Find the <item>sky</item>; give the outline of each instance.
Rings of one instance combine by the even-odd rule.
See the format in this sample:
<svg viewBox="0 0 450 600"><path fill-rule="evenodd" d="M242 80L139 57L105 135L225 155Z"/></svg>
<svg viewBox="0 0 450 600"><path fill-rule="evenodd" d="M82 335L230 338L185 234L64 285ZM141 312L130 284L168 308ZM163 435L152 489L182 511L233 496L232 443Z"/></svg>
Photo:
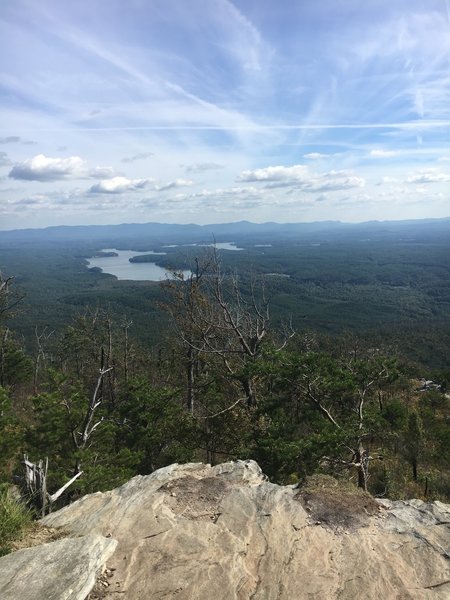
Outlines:
<svg viewBox="0 0 450 600"><path fill-rule="evenodd" d="M129 222L214 223L248 220L256 222L359 221L450 217L450 0L155 0L13 0L0 3L0 229L77 224L109 224Z"/></svg>

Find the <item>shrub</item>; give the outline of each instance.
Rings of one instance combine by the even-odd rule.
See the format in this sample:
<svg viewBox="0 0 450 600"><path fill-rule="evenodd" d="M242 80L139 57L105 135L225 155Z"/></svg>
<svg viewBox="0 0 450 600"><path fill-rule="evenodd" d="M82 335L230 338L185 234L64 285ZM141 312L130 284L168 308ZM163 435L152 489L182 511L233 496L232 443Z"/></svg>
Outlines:
<svg viewBox="0 0 450 600"><path fill-rule="evenodd" d="M31 525L32 518L30 512L25 505L14 497L9 487L5 485L0 487L0 557L11 552L11 543L21 537L22 533Z"/></svg>

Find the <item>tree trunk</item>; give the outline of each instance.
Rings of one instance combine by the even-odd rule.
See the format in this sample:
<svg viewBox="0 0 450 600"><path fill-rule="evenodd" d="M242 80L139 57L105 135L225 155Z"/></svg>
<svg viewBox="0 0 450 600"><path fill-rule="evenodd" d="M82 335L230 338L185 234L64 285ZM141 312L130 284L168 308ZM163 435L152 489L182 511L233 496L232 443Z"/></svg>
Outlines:
<svg viewBox="0 0 450 600"><path fill-rule="evenodd" d="M369 460L369 450L364 448L360 442L356 457L356 462L358 465L358 487L364 489L364 491L367 491L368 472Z"/></svg>
<svg viewBox="0 0 450 600"><path fill-rule="evenodd" d="M194 352L193 348L189 347L188 350L186 369L187 379L187 399L186 397L187 408L192 415L194 412L194 405L195 393L194 389L195 377L195 365Z"/></svg>

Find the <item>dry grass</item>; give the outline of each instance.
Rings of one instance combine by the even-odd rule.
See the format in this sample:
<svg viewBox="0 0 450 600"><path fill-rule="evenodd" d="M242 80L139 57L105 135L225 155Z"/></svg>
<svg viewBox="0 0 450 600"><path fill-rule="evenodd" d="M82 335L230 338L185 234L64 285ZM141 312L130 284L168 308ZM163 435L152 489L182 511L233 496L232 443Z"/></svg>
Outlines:
<svg viewBox="0 0 450 600"><path fill-rule="evenodd" d="M34 522L24 531L22 535L11 544L11 550L13 551L36 546L46 543L55 541L62 538L72 535L62 529L59 529L47 527L37 522Z"/></svg>
<svg viewBox="0 0 450 600"><path fill-rule="evenodd" d="M314 475L305 479L298 487L298 491L295 497L315 521L323 525L348 529L358 528L368 524L370 516L378 514L380 509L379 505L371 495L348 482L341 481L327 475Z"/></svg>

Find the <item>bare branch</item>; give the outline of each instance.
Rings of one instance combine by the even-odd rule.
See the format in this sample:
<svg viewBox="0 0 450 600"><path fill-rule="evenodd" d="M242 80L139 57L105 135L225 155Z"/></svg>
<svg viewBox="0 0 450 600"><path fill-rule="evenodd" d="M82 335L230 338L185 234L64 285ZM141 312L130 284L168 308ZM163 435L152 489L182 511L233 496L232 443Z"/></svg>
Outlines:
<svg viewBox="0 0 450 600"><path fill-rule="evenodd" d="M197 416L194 418L201 419L209 419L214 418L234 408L237 404L246 399L245 397L241 397L235 402L230 406L214 414L206 416Z"/></svg>

